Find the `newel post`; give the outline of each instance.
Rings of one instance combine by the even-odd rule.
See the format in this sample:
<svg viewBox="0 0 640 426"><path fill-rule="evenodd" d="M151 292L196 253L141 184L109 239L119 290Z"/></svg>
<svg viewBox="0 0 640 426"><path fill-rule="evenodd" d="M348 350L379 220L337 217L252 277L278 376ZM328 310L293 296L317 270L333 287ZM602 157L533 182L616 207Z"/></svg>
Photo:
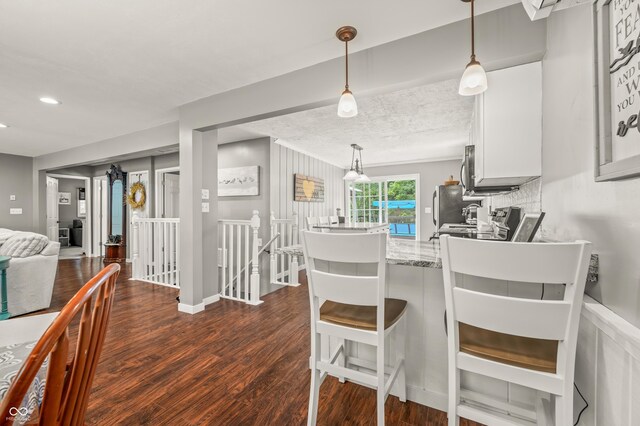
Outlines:
<svg viewBox="0 0 640 426"><path fill-rule="evenodd" d="M255 209L251 218L252 238L252 258L251 265L250 288L250 292L249 303L254 304L259 304L263 302L260 299L260 283L259 260L259 250L258 246L260 222L259 212Z"/></svg>
<svg viewBox="0 0 640 426"><path fill-rule="evenodd" d="M292 236L290 237L291 245L298 244L300 240L299 230L298 215L295 211L292 216Z"/></svg>
<svg viewBox="0 0 640 426"><path fill-rule="evenodd" d="M272 242L270 249L269 247L270 255L270 283L276 283L277 263L276 250L279 238ZM275 217L275 214L272 210L270 217L271 236L270 240L273 240L276 236L278 232L277 225Z"/></svg>
<svg viewBox="0 0 640 426"><path fill-rule="evenodd" d="M291 255L290 258L289 284L293 286L298 286L299 284L298 278L299 270L299 260L297 255ZM292 225L291 230L292 234L290 237L291 246L292 245L298 244L299 238L299 234L298 215L294 212L292 216Z"/></svg>
<svg viewBox="0 0 640 426"><path fill-rule="evenodd" d="M139 272L140 267L139 262L139 218L138 214L135 210L133 213L131 222L133 231L132 261L132 274L134 279L138 279L142 278Z"/></svg>

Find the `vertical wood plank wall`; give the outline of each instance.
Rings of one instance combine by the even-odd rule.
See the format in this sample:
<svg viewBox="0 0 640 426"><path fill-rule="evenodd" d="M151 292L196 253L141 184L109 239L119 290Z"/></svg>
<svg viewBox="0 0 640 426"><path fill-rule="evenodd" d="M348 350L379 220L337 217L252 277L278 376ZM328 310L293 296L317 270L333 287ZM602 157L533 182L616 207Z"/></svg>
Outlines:
<svg viewBox="0 0 640 426"><path fill-rule="evenodd" d="M271 149L270 169L271 177L271 192L270 197L271 209L275 214L275 218L291 218L294 212L298 214L299 229L305 229L306 217L313 216L327 216L336 214L336 208L341 208L343 216L345 214L344 183L343 178L345 171L341 168L272 142ZM294 202L294 176L296 172L312 177L324 179L325 189L325 197L324 202Z"/></svg>

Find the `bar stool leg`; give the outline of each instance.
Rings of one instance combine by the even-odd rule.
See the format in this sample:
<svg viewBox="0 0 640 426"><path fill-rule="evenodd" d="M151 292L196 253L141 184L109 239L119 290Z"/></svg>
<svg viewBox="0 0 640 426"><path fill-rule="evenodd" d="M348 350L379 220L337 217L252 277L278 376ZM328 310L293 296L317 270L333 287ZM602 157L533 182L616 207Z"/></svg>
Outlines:
<svg viewBox="0 0 640 426"><path fill-rule="evenodd" d="M317 363L320 359L320 335L316 333L312 333L311 364L311 376L310 393L307 426L316 426L319 396L319 391L321 383L320 377L321 375L320 370L317 369Z"/></svg>
<svg viewBox="0 0 640 426"><path fill-rule="evenodd" d="M385 371L384 348L384 344L379 343L377 349L377 410L377 426L384 426L384 420L385 414L384 410L385 400ZM382 338L384 343L384 336L383 338Z"/></svg>
<svg viewBox="0 0 640 426"><path fill-rule="evenodd" d="M459 426L459 417L457 413L457 407L459 403L460 399L460 372L455 364L449 368L449 393L448 416L448 426ZM452 360L449 360L449 363L452 363Z"/></svg>
<svg viewBox="0 0 640 426"><path fill-rule="evenodd" d="M399 370L396 381L399 388L399 398L401 402L406 402L406 381L405 368L406 338L407 322L406 315L404 315L396 330L395 355L396 363L401 362L402 364Z"/></svg>
<svg viewBox="0 0 640 426"><path fill-rule="evenodd" d="M344 339L339 339L338 345L342 345L343 351L341 355L339 356L338 361L338 365L342 367L346 367L347 348L347 344L348 340ZM345 383L345 378L342 376L338 377L340 383Z"/></svg>

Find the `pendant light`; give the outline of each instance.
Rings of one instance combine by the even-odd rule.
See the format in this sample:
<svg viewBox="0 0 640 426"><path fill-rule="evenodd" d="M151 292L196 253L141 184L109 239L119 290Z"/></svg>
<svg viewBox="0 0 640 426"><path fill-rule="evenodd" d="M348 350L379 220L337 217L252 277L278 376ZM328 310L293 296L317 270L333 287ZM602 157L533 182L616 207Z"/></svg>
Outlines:
<svg viewBox="0 0 640 426"><path fill-rule="evenodd" d="M348 118L356 116L358 113L357 103L352 93L349 89L349 84L348 79L349 75L348 64L348 42L353 40L357 34L357 30L351 26L346 26L339 28L336 32L336 37L341 41L345 43L345 88L340 98L338 105L338 110L337 112L339 117Z"/></svg>
<svg viewBox="0 0 640 426"><path fill-rule="evenodd" d="M466 67L461 79L459 89L459 94L465 96L471 96L479 94L487 90L487 77L485 71L478 60L476 60L475 51L475 47L474 4L474 0L461 0L464 2L471 2L471 59Z"/></svg>
<svg viewBox="0 0 640 426"><path fill-rule="evenodd" d="M352 150L352 159L351 166L350 170L346 173L343 179L347 181L364 182L369 182L372 180L364 174L362 163L362 152L363 148L356 144L351 144ZM356 158L356 151L358 151L358 158Z"/></svg>

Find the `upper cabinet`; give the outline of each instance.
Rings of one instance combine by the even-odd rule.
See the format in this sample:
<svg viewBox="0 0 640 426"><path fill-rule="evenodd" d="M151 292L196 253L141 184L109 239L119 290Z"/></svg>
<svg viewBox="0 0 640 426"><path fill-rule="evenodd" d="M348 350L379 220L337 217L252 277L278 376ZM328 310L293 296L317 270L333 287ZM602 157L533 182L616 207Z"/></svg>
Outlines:
<svg viewBox="0 0 640 426"><path fill-rule="evenodd" d="M476 97L469 142L475 146L475 187L520 185L541 175L542 117L542 71L540 62L528 64L487 73L488 83L488 90Z"/></svg>

